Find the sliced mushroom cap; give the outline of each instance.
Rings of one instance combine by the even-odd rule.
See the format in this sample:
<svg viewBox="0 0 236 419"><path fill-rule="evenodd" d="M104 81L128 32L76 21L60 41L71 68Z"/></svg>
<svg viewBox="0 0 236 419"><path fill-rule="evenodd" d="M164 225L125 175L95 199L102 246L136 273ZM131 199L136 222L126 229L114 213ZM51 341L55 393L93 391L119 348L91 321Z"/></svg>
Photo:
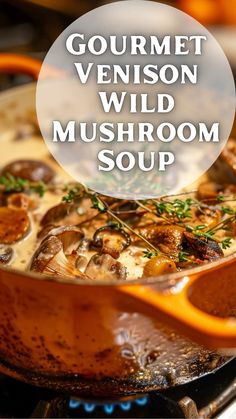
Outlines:
<svg viewBox="0 0 236 419"><path fill-rule="evenodd" d="M95 247L100 248L102 253L110 254L113 258L117 259L122 251L130 245L131 241L129 234L124 230L120 228L107 226L103 226L97 230L94 234L93 239L93 243Z"/></svg>
<svg viewBox="0 0 236 419"><path fill-rule="evenodd" d="M74 226L62 226L51 229L48 234L51 236L56 236L62 243L64 253L67 255L71 254L73 251L77 249L80 243L84 236L84 233L78 228Z"/></svg>
<svg viewBox="0 0 236 419"><path fill-rule="evenodd" d="M87 198L88 197L83 197L75 203L61 203L49 209L44 216L41 221L41 226L45 226L48 224L55 223L58 225L76 225L81 223L97 214L99 212L95 209L91 208L91 199Z"/></svg>
<svg viewBox="0 0 236 419"><path fill-rule="evenodd" d="M187 247L187 249L190 249L193 254L198 258L202 260L208 260L210 261L221 257L224 256L223 252L221 248L217 242L215 240L202 238L194 235L194 234L185 231L184 234L184 241L183 245Z"/></svg>
<svg viewBox="0 0 236 419"><path fill-rule="evenodd" d="M55 236L50 236L44 240L36 251L33 257L31 265L30 270L38 272L43 272L46 267L47 267L48 263L52 260L55 255L59 253L63 248L61 241Z"/></svg>
<svg viewBox="0 0 236 419"><path fill-rule="evenodd" d="M4 265L8 264L11 260L13 256L13 250L12 248L8 246L0 245L0 264L4 264Z"/></svg>
<svg viewBox="0 0 236 419"><path fill-rule="evenodd" d="M7 165L2 169L1 174L4 175L10 174L16 177L19 177L33 182L37 182L42 181L48 183L52 181L55 175L53 169L45 163L41 161L35 160L17 160L12 162Z"/></svg>
<svg viewBox="0 0 236 419"><path fill-rule="evenodd" d="M69 215L72 210L73 205L65 203L61 203L51 208L50 208L43 217L40 224L44 227L48 226L46 225L58 224L67 216Z"/></svg>
<svg viewBox="0 0 236 419"><path fill-rule="evenodd" d="M91 258L85 270L85 274L95 280L113 281L116 280L125 280L127 276L127 272L125 267L119 262L113 258L108 254L94 254Z"/></svg>
<svg viewBox="0 0 236 419"><path fill-rule="evenodd" d="M29 230L30 226L30 221L26 211L22 209L4 207L0 207L0 243L7 244L11 244L20 240L26 235Z"/></svg>
<svg viewBox="0 0 236 419"><path fill-rule="evenodd" d="M36 272L44 273L45 274L67 278L71 278L90 279L80 271L76 269L72 261L68 260L63 251L63 245L60 239L56 236L49 236L43 241L35 253L31 265L30 270Z"/></svg>

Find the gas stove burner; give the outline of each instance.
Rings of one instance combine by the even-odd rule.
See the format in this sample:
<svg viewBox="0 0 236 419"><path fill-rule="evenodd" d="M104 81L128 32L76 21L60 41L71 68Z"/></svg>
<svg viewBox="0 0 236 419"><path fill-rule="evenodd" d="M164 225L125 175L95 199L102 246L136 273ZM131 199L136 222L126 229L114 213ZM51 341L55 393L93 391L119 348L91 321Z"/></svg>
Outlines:
<svg viewBox="0 0 236 419"><path fill-rule="evenodd" d="M69 409L73 410L78 409L82 407L85 413L91 413L96 411L96 409L103 409L104 413L108 416L113 414L115 410L115 409L119 409L124 412L128 412L128 411L132 410L133 407L138 406L142 407L148 404L149 399L148 396L143 396L145 397L135 399L130 401L130 400L111 403L100 403L102 402L92 403L85 402L75 399L70 399L69 404Z"/></svg>

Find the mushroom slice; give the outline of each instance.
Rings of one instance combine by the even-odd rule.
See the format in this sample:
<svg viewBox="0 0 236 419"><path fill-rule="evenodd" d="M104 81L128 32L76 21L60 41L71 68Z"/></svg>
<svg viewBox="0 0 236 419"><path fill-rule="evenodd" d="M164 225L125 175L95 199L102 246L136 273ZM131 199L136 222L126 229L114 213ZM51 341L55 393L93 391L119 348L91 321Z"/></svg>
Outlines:
<svg viewBox="0 0 236 419"><path fill-rule="evenodd" d="M74 226L62 226L51 229L49 232L49 236L56 236L62 243L64 253L67 255L71 254L73 251L77 249L80 243L84 236L84 233L78 228Z"/></svg>
<svg viewBox="0 0 236 419"><path fill-rule="evenodd" d="M88 277L82 273L82 272L75 268L74 264L69 261L65 255L63 251L63 245L60 239L56 236L49 236L43 241L35 253L31 265L30 270L36 272L67 278L73 278L88 279Z"/></svg>
<svg viewBox="0 0 236 419"><path fill-rule="evenodd" d="M11 260L13 255L13 250L12 248L8 246L0 245L0 264L4 264L4 265L8 264Z"/></svg>
<svg viewBox="0 0 236 419"><path fill-rule="evenodd" d="M30 225L30 221L26 211L22 209L4 207L0 207L0 243L5 244L11 244L20 240L24 237L29 230Z"/></svg>
<svg viewBox="0 0 236 419"><path fill-rule="evenodd" d="M57 224L67 216L69 215L71 211L73 206L70 204L65 203L61 203L51 208L50 208L43 217L40 224L44 227L55 223Z"/></svg>
<svg viewBox="0 0 236 419"><path fill-rule="evenodd" d="M130 245L131 241L129 234L124 230L120 228L111 226L103 226L97 230L94 234L93 239L93 244L97 247L101 248L101 252L104 253L110 254L113 258L117 259L122 251Z"/></svg>
<svg viewBox="0 0 236 419"><path fill-rule="evenodd" d="M219 245L215 240L202 238L197 236L189 232L184 232L184 235L185 243L182 244L186 244L188 248L190 248L192 253L198 258L202 260L210 260L208 261L214 260L223 256L224 256L223 252Z"/></svg>
<svg viewBox="0 0 236 419"><path fill-rule="evenodd" d="M63 249L61 241L55 236L50 236L44 240L34 254L30 269L30 270L38 272L43 272L44 270L47 266L50 261Z"/></svg>
<svg viewBox="0 0 236 419"><path fill-rule="evenodd" d="M95 209L91 208L91 199L85 196L80 199L75 203L61 203L49 209L44 216L41 221L41 225L44 226L48 224L55 223L58 225L76 225L81 223L95 216L99 212Z"/></svg>
<svg viewBox="0 0 236 419"><path fill-rule="evenodd" d="M16 177L22 178L33 182L37 182L42 181L48 183L52 181L55 175L53 169L45 163L41 161L35 160L28 160L17 160L10 163L3 168L1 174L4 175L10 174Z"/></svg>
<svg viewBox="0 0 236 419"><path fill-rule="evenodd" d="M91 258L85 270L85 274L95 280L103 280L107 281L120 280L125 280L127 276L127 272L125 267L119 262L113 258L108 254L94 254Z"/></svg>

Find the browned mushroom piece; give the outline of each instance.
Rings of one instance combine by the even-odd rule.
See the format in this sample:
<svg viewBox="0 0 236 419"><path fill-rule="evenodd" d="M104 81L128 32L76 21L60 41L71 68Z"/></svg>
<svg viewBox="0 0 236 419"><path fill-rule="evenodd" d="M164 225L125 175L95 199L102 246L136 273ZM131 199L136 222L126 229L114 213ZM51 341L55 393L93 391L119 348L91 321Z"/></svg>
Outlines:
<svg viewBox="0 0 236 419"><path fill-rule="evenodd" d="M4 264L4 265L8 264L11 260L13 256L13 250L12 248L8 246L0 245L0 264Z"/></svg>
<svg viewBox="0 0 236 419"><path fill-rule="evenodd" d="M1 174L4 175L10 174L17 177L30 181L35 182L43 181L44 183L48 183L52 181L55 175L55 173L51 167L45 163L41 161L35 160L26 160L16 160L12 162L7 165L2 169Z"/></svg>
<svg viewBox="0 0 236 419"><path fill-rule="evenodd" d="M41 226L45 227L49 225L53 225L57 224L57 225L69 215L73 208L73 204L61 203L59 204L54 206L50 208L49 209L43 217L41 221Z"/></svg>
<svg viewBox="0 0 236 419"><path fill-rule="evenodd" d="M181 250L181 246L183 238L183 234L184 230L183 228L175 225L163 225L151 224L146 226L135 229L135 231L142 235L145 238L154 245L156 245L163 253L170 254L176 253ZM135 237L134 240L138 240Z"/></svg>
<svg viewBox="0 0 236 419"><path fill-rule="evenodd" d="M49 236L55 236L61 241L65 255L70 255L73 251L77 249L80 243L84 236L84 233L78 228L74 226L60 226L49 230Z"/></svg>
<svg viewBox="0 0 236 419"><path fill-rule="evenodd" d="M189 232L184 231L184 240L183 245L187 247L186 248L191 250L191 253L202 260L206 260L211 261L220 257L224 256L222 249L216 241L211 239L206 239L202 237L199 237Z"/></svg>
<svg viewBox="0 0 236 419"><path fill-rule="evenodd" d="M110 254L113 258L117 259L120 255L121 252L131 244L131 240L129 235L126 231L121 228L108 226L103 226L97 230L94 234L93 239L93 244L96 248L100 248L102 253Z"/></svg>
<svg viewBox="0 0 236 419"><path fill-rule="evenodd" d="M68 225L74 225L82 223L86 220L91 218L99 212L95 209L91 208L91 200L86 197L79 199L79 201L75 203L61 203L49 209L44 216L41 221L41 225L46 226L47 224Z"/></svg>
<svg viewBox="0 0 236 419"><path fill-rule="evenodd" d="M109 281L118 280L125 280L127 276L127 272L125 267L119 262L113 258L108 254L94 254L91 258L85 270L85 274L95 280Z"/></svg>
<svg viewBox="0 0 236 419"><path fill-rule="evenodd" d="M27 212L23 209L12 208L4 207L0 207L0 243L5 244L11 244L20 240L28 233L30 226L30 221Z"/></svg>
<svg viewBox="0 0 236 419"><path fill-rule="evenodd" d="M79 269L76 269L74 265L65 255L63 251L63 245L60 239L56 236L49 236L41 243L39 247L34 254L30 268L31 271L42 273L55 276L67 278L71 278L88 279L88 276L84 275Z"/></svg>

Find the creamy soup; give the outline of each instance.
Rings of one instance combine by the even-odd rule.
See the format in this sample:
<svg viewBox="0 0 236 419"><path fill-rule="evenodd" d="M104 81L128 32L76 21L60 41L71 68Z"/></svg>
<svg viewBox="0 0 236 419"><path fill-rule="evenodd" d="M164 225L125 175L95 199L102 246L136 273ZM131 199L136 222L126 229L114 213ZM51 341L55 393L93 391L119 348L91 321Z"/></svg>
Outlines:
<svg viewBox="0 0 236 419"><path fill-rule="evenodd" d="M229 183L217 184L203 177L195 192L196 185L179 195L141 202L129 202L96 195L77 184L62 170L50 156L46 147L40 136L36 135L17 137L15 131L7 131L1 135L1 146L4 153L0 153L1 179L0 235L1 250L0 259L1 264L22 270L29 270L48 275L73 278L78 281L86 279L97 280L124 280L156 276L198 266L215 260L235 251L235 203L236 185Z"/></svg>

